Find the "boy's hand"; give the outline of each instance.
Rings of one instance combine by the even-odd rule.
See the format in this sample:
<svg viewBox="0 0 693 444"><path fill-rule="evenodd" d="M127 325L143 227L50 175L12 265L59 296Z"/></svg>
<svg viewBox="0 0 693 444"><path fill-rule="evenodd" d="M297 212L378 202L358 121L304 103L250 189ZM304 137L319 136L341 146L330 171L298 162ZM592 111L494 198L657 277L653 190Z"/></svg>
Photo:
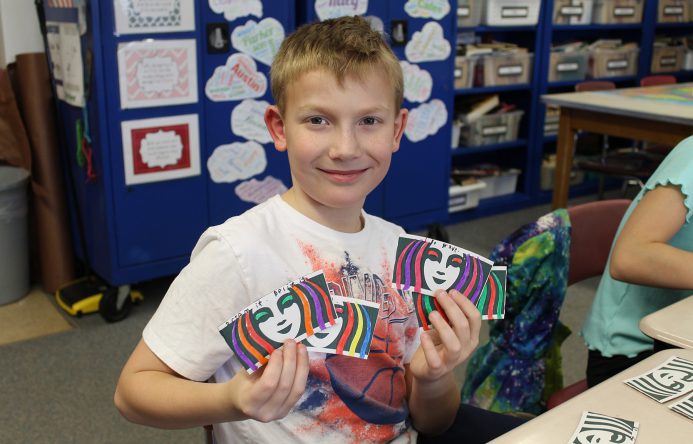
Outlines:
<svg viewBox="0 0 693 444"><path fill-rule="evenodd" d="M448 293L439 289L436 293L437 301L445 312L450 324L444 320L440 313L433 311L428 318L435 328L421 333L420 346L416 351L409 365L409 369L413 377L422 382L434 382L448 374L458 365L466 360L477 346L479 342L479 333L481 322L481 316L474 304L456 290L452 290Z"/></svg>
<svg viewBox="0 0 693 444"><path fill-rule="evenodd" d="M308 353L306 347L291 340L287 340L282 349L275 350L270 356L269 361L265 367L250 375L241 370L230 380L228 385L232 404L240 412L249 418L264 422L268 422L285 417L300 398L305 389L309 370Z"/></svg>

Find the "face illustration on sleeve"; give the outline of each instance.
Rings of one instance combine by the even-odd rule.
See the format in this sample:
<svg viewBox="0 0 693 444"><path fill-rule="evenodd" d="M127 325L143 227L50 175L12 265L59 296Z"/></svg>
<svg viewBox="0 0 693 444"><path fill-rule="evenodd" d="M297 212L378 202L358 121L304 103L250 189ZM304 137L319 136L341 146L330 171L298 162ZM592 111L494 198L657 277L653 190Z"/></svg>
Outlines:
<svg viewBox="0 0 693 444"><path fill-rule="evenodd" d="M444 288L446 289L453 288L459 278L462 271L463 259L459 254L451 252L447 249L441 249L431 246L425 251L424 257L423 274L426 286L430 289Z"/></svg>
<svg viewBox="0 0 693 444"><path fill-rule="evenodd" d="M281 344L287 339L294 339L299 333L302 322L302 313L299 301L298 296L290 292L271 299L274 303L256 310L252 315L254 321L263 335L276 343Z"/></svg>
<svg viewBox="0 0 693 444"><path fill-rule="evenodd" d="M582 431L578 433L574 442L589 444L598 444L619 443L632 442L629 436L619 432L610 430L591 430Z"/></svg>
<svg viewBox="0 0 693 444"><path fill-rule="evenodd" d="M343 314L344 308L343 304L335 303L335 309L338 316L335 320L336 322L334 325L322 331L317 331L306 339L309 345L316 348L324 349L336 342L339 337L343 327Z"/></svg>

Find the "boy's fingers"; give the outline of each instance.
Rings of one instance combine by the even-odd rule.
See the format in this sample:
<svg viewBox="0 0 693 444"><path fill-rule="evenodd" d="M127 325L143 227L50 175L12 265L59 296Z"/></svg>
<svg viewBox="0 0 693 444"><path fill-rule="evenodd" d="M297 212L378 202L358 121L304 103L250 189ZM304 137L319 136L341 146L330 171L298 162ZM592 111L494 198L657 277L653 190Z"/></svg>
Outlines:
<svg viewBox="0 0 693 444"><path fill-rule="evenodd" d="M448 293L442 291L437 294L437 299L439 304L444 311L452 328L453 328L458 338L462 340L466 340L469 329L469 323L463 311L462 311L458 300L466 299L463 295L455 290L452 290Z"/></svg>
<svg viewBox="0 0 693 444"><path fill-rule="evenodd" d="M309 369L309 361L307 349L304 345L299 343L297 346L297 352L296 369L292 389L290 394L281 409L287 414L300 398L305 390Z"/></svg>
<svg viewBox="0 0 693 444"><path fill-rule="evenodd" d="M478 308L468 299L453 289L453 298L464 313L467 321L469 325L470 335L472 339L476 338L477 342L481 324L481 315Z"/></svg>
<svg viewBox="0 0 693 444"><path fill-rule="evenodd" d="M463 313L450 296L444 292L441 292L436 295L439 304L444 311L448 319L449 323L440 316L440 320L436 322L429 317L431 322L439 333L442 343L451 355L455 357L461 352L462 344L467 341L469 336L468 323Z"/></svg>
<svg viewBox="0 0 693 444"><path fill-rule="evenodd" d="M420 346L423 351L427 363L429 368L435 373L439 371L442 366L442 360L436 347L429 335L426 332L420 336Z"/></svg>
<svg viewBox="0 0 693 444"><path fill-rule="evenodd" d="M293 383L295 377L297 357L296 349L298 345L292 340L288 340L284 342L283 351L283 363L280 376L279 376L276 389L268 405L278 409L280 409L290 395Z"/></svg>

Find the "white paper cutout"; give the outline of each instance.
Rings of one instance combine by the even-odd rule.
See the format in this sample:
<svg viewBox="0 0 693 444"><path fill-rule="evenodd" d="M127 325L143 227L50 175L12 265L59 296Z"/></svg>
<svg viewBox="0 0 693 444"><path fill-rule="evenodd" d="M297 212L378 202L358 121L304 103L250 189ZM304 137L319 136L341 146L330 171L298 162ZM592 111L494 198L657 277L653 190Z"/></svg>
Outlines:
<svg viewBox="0 0 693 444"><path fill-rule="evenodd" d="M445 39L442 26L436 22L427 22L421 30L414 33L411 39L407 44L405 48L405 54L407 59L411 62L420 62L444 60L450 55L451 49L450 43Z"/></svg>
<svg viewBox="0 0 693 444"><path fill-rule="evenodd" d="M446 16L451 10L448 0L408 0L404 7L405 12L412 17L425 18L431 18L439 20Z"/></svg>
<svg viewBox="0 0 693 444"><path fill-rule="evenodd" d="M183 40L150 40L129 42L120 44L118 48L118 60L120 101L122 109L181 104L198 102L197 85L196 42L192 38Z"/></svg>
<svg viewBox="0 0 693 444"><path fill-rule="evenodd" d="M287 191L287 187L278 179L272 176L268 176L260 181L253 179L241 183L235 187L235 192L238 197L244 201L258 204L263 202L277 194L281 194Z"/></svg>
<svg viewBox="0 0 693 444"><path fill-rule="evenodd" d="M321 21L328 19L341 17L344 16L353 16L365 14L368 8L368 0L316 0L314 5L316 14Z"/></svg>
<svg viewBox="0 0 693 444"><path fill-rule="evenodd" d="M229 56L225 65L217 67L212 76L207 82L205 88L205 92L208 98L213 101L227 101L261 97L265 94L267 87L267 79L265 75L257 70L257 66L254 60L250 56L240 53L236 53Z"/></svg>
<svg viewBox="0 0 693 444"><path fill-rule="evenodd" d="M285 36L285 32L281 23L277 20L271 17L262 20L258 23L252 20L247 21L244 25L236 27L231 34L231 43L234 48L253 57L257 60L269 66L278 50L281 43Z"/></svg>
<svg viewBox="0 0 693 444"><path fill-rule="evenodd" d="M240 17L251 15L253 15L259 18L263 16L263 5L261 0L209 0L209 6L212 11L219 14L223 14L227 21L232 21Z"/></svg>
<svg viewBox="0 0 693 444"><path fill-rule="evenodd" d="M384 32L384 24L381 18L376 16L368 15L370 16L364 16L364 17L369 23L371 28L376 31L381 33Z"/></svg>
<svg viewBox="0 0 693 444"><path fill-rule="evenodd" d="M404 97L411 102L426 102L430 97L432 89L432 77L429 72L415 64L411 64L406 61L400 61L404 79Z"/></svg>
<svg viewBox="0 0 693 444"><path fill-rule="evenodd" d="M46 22L46 37L51 65L51 70L53 74L58 98L76 107L82 107L84 103L84 93L83 66L81 52L81 42L78 28L76 23Z"/></svg>
<svg viewBox="0 0 693 444"><path fill-rule="evenodd" d="M448 114L444 103L440 99L435 99L431 101L409 111L409 113L407 125L405 129L405 134L410 141L415 142L421 141L431 135L435 134L447 122Z"/></svg>
<svg viewBox="0 0 693 444"><path fill-rule="evenodd" d="M140 154L143 162L150 167L165 167L169 165L174 165L182 159L183 149L183 144L180 136L173 131L167 131L159 130L158 132L148 134L141 142Z"/></svg>
<svg viewBox="0 0 693 444"><path fill-rule="evenodd" d="M254 140L264 144L273 141L264 122L264 114L269 104L268 102L246 99L232 110L230 119L231 131L235 134L250 140Z"/></svg>
<svg viewBox="0 0 693 444"><path fill-rule="evenodd" d="M190 31L195 29L194 0L115 0L114 5L114 10L116 30L116 34L137 34L159 32L173 32Z"/></svg>
<svg viewBox="0 0 693 444"><path fill-rule="evenodd" d="M218 146L208 159L207 165L212 181L219 183L229 183L250 178L265 171L267 164L266 155L263 146L254 141L236 142Z"/></svg>
<svg viewBox="0 0 693 444"><path fill-rule="evenodd" d="M182 178L200 174L200 156L198 118L197 114L128 121L121 122L121 128L125 177L126 185L137 184Z"/></svg>

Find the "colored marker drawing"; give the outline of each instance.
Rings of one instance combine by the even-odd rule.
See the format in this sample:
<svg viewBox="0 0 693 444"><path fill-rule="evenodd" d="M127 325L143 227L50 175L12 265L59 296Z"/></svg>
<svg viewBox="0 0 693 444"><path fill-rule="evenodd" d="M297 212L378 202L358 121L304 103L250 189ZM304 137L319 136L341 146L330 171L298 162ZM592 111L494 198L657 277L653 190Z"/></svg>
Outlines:
<svg viewBox="0 0 693 444"><path fill-rule="evenodd" d="M333 296L333 301L338 317L334 326L310 336L303 340L309 351L339 354L367 359L379 310L379 304L372 302L353 298Z"/></svg>
<svg viewBox="0 0 693 444"><path fill-rule="evenodd" d="M286 285L266 295L230 319L218 328L227 343L249 373L252 373L268 362L269 355L276 349L280 348L286 339L302 340L306 337L326 329L335 324L337 316L331 300L324 275L321 270Z"/></svg>
<svg viewBox="0 0 693 444"><path fill-rule="evenodd" d="M410 235L401 235L398 241L395 267L393 271L393 286L398 289L432 296L435 290L441 288L445 290L455 289L476 304L481 294L493 264L490 260L459 247L432 239Z"/></svg>
<svg viewBox="0 0 693 444"><path fill-rule="evenodd" d="M488 320L503 319L505 314L506 285L507 267L503 266L494 266L481 294L477 301L476 305L480 312L483 320ZM439 311L445 320L447 319L435 297L412 292L415 310L419 326L426 330L431 329L431 323L429 318L431 311Z"/></svg>

